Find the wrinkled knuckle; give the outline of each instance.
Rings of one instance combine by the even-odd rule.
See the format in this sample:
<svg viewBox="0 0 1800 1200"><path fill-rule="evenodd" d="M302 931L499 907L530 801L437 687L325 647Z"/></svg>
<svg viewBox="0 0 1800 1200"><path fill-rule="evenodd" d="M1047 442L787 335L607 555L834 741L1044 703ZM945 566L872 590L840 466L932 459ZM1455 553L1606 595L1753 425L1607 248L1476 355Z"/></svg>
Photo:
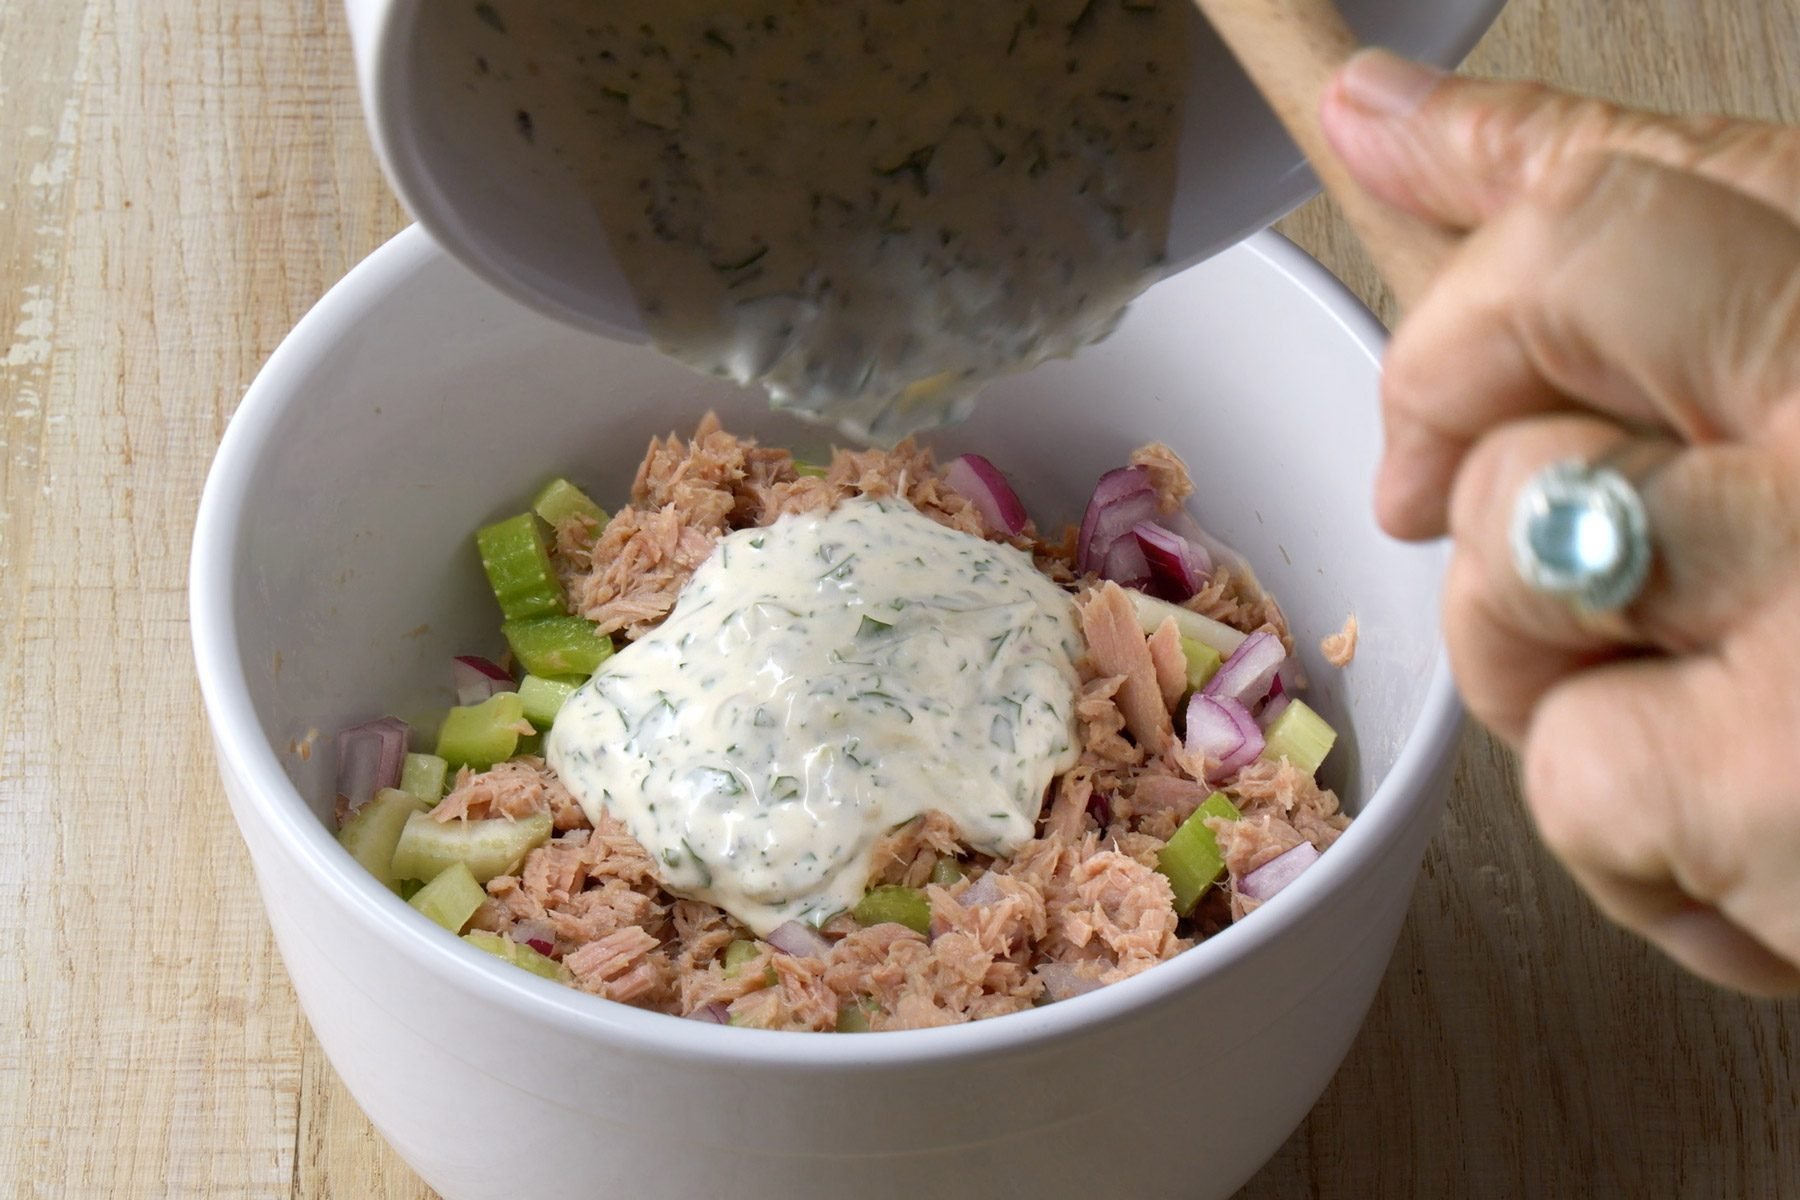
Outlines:
<svg viewBox="0 0 1800 1200"><path fill-rule="evenodd" d="M1558 160L1538 177L1524 195L1527 210L1534 223L1527 227L1540 234L1546 234L1573 215L1604 203L1604 196L1616 180L1621 164L1619 157L1600 151L1592 151L1572 155Z"/></svg>

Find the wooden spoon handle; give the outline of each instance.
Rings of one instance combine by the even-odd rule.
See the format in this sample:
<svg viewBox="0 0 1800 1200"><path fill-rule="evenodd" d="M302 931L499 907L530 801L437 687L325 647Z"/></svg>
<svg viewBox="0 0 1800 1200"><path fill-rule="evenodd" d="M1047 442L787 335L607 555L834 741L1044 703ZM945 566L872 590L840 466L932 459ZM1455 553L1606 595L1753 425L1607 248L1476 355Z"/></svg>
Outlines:
<svg viewBox="0 0 1800 1200"><path fill-rule="evenodd" d="M1364 245L1372 261L1404 308L1415 303L1455 245L1449 233L1399 212L1368 194L1356 183L1325 137L1318 116L1323 93L1333 73L1359 50L1358 42L1331 0L1196 0L1197 4L1273 108Z"/></svg>

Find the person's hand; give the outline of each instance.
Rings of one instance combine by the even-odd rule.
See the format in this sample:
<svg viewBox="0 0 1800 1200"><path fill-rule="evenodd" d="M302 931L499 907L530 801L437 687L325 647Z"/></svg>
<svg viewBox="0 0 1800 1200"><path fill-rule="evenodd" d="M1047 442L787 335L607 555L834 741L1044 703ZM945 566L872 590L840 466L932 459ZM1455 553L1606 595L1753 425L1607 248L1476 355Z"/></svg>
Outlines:
<svg viewBox="0 0 1800 1200"><path fill-rule="evenodd" d="M1606 913L1702 976L1754 994L1800 991L1800 131L1748 122L1659 118L1535 87L1450 79L1375 52L1341 71L1324 102L1326 132L1361 184L1380 198L1463 239L1392 341L1383 384L1387 447L1377 483L1377 515L1390 533L1413 540L1451 534L1455 548L1445 587L1445 632L1454 670L1472 713L1522 752L1528 802L1543 838ZM1642 598L1623 614L1598 620L1527 588L1514 569L1507 531L1517 494L1550 461L1596 459L1647 433L1671 440L1674 456L1641 483L1659 557Z"/></svg>

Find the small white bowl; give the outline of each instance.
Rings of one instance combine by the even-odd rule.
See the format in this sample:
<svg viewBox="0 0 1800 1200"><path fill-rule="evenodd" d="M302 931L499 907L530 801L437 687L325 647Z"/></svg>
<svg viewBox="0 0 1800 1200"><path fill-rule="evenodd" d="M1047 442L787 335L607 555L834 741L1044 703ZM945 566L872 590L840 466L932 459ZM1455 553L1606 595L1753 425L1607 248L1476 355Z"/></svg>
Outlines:
<svg viewBox="0 0 1800 1200"><path fill-rule="evenodd" d="M531 977L459 942L383 889L338 847L329 831L331 733L348 722L442 705L448 656L497 647L496 617L469 536L479 524L517 510L546 474L567 473L617 504L650 435L685 430L715 405L730 428L815 453L826 439L732 387L690 373L643 348L596 339L512 304L412 229L378 251L334 288L277 349L232 420L207 483L194 540L190 594L195 653L224 781L294 987L326 1053L378 1128L431 1185L454 1200L642 1195L693 1197L1227 1197L1272 1154L1319 1096L1354 1037L1388 962L1444 792L1460 714L1438 647L1436 596L1443 551L1391 543L1373 525L1368 498L1378 447L1378 325L1321 267L1267 233L1151 290L1106 343L995 387L971 422L940 439L946 453L978 448L1008 471L1041 524L1073 518L1093 480L1144 440L1164 439L1193 465L1204 522L1248 554L1295 622L1322 708L1344 732L1329 773L1360 817L1315 868L1251 918L1144 975L1070 1001L959 1027L857 1036L788 1034L712 1026L621 1006ZM1362 650L1346 673L1323 667L1312 647L1353 611L1362 622Z"/></svg>
<svg viewBox="0 0 1800 1200"><path fill-rule="evenodd" d="M598 225L592 204L571 178L542 170L542 153L517 133L517 105L494 79L471 89L475 63L505 36L481 16L507 10L505 0L491 6L439 0L347 0L361 93L371 135L389 179L409 211L460 261L532 308L626 341L645 338L639 313ZM1179 151L1176 198L1166 244L1167 269L1177 272L1267 226L1315 192L1316 180L1293 143L1209 26L1197 19L1192 42L1192 74ZM1364 40L1447 68L1461 61L1504 6L1504 0L1339 0L1346 18Z"/></svg>

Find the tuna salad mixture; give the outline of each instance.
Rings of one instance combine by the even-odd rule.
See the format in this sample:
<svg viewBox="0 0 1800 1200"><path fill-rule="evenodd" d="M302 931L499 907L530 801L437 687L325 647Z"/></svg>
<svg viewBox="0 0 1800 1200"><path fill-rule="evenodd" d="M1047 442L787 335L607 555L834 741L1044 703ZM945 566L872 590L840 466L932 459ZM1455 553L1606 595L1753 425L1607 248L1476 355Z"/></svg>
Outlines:
<svg viewBox="0 0 1800 1200"><path fill-rule="evenodd" d="M505 655L452 661L457 700L431 739L386 716L340 732L337 741L338 838L359 862L433 921L516 966L612 1000L703 1021L780 1030L862 1032L953 1024L1056 1002L1144 971L1252 912L1305 871L1349 824L1316 775L1337 735L1307 703L1286 619L1240 558L1210 537L1185 509L1193 488L1185 465L1164 446L1147 445L1097 481L1081 526L1042 535L999 469L976 454L940 466L924 447L836 452L821 466L726 432L710 415L689 438L652 441L623 506L610 516L568 480L550 480L527 512L477 531L474 541L501 610ZM1357 636L1354 621L1326 641L1329 660L1348 663Z"/></svg>

